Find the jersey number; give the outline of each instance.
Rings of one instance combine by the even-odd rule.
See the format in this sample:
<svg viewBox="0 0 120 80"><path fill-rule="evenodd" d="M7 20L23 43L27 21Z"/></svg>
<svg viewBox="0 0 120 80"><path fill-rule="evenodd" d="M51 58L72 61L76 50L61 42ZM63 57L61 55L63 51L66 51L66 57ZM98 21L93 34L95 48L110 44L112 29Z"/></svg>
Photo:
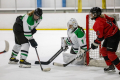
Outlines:
<svg viewBox="0 0 120 80"><path fill-rule="evenodd" d="M111 26L112 26L112 22L111 21L107 21L107 23Z"/></svg>
<svg viewBox="0 0 120 80"><path fill-rule="evenodd" d="M84 45L84 43L83 38L82 40L81 40Z"/></svg>

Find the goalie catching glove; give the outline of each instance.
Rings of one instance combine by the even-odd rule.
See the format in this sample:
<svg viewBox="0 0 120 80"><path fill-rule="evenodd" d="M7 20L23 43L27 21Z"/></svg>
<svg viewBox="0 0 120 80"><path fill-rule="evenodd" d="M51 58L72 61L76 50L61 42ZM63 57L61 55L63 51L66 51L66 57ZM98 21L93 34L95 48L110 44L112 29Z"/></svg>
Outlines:
<svg viewBox="0 0 120 80"><path fill-rule="evenodd" d="M67 41L66 43L67 37L62 37L61 40L61 46L63 49L63 51L66 51L68 48Z"/></svg>

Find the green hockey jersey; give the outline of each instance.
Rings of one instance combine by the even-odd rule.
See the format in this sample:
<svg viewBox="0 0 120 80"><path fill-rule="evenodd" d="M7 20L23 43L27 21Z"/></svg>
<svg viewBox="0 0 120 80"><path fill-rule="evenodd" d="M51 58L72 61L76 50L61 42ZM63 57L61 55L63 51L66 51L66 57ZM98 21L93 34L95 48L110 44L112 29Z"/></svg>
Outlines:
<svg viewBox="0 0 120 80"><path fill-rule="evenodd" d="M79 47L81 47L82 49L86 50L87 48L86 48L86 36L85 33L80 28L76 28L73 32L71 29L69 29L67 30L68 39L66 41L68 45L72 45L73 49L76 54L78 52ZM70 42L70 41L72 41ZM71 43L71 42L73 42Z"/></svg>
<svg viewBox="0 0 120 80"><path fill-rule="evenodd" d="M40 23L42 19L42 17L39 17L41 18L36 21L33 19L33 15L31 16L30 16L26 14L21 18L23 22L23 29L24 35L28 40L33 38L32 35L31 31L38 26L39 22Z"/></svg>

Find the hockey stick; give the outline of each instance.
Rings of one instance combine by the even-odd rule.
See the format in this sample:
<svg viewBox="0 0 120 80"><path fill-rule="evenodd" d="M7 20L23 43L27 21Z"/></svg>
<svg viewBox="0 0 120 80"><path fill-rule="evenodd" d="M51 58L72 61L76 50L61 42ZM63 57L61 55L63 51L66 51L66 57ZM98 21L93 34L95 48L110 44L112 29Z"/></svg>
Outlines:
<svg viewBox="0 0 120 80"><path fill-rule="evenodd" d="M66 64L63 64L54 62L53 65L58 66L66 67L68 65L74 61L78 58L82 57L83 56L78 56ZM84 52L85 53L91 49L90 47L89 49Z"/></svg>
<svg viewBox="0 0 120 80"><path fill-rule="evenodd" d="M0 53L1 54L7 52L8 52L9 48L9 44L8 41L5 40L5 50L1 52Z"/></svg>
<svg viewBox="0 0 120 80"><path fill-rule="evenodd" d="M52 56L49 60L45 62L41 61L41 64L46 65L50 64L63 50L63 48L61 48L57 53ZM39 61L35 61L35 64L39 64Z"/></svg>
<svg viewBox="0 0 120 80"><path fill-rule="evenodd" d="M50 69L52 68L49 68L43 69L41 64L39 56L37 50L36 46L35 49L38 59L40 66L41 70L45 72L52 70Z"/></svg>

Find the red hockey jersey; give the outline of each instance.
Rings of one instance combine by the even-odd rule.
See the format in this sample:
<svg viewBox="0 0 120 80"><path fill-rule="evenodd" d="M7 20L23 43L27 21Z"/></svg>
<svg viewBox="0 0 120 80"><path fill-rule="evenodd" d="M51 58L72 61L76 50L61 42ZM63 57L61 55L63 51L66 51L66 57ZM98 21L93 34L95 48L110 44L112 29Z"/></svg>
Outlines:
<svg viewBox="0 0 120 80"><path fill-rule="evenodd" d="M100 43L102 38L103 39L104 39L108 37L112 36L118 31L118 27L112 22L114 19L115 18L109 17L108 16L104 14L105 16L105 18L101 18L101 17L96 18L95 22L93 26L93 30L96 32L97 38L95 41L95 42Z"/></svg>

